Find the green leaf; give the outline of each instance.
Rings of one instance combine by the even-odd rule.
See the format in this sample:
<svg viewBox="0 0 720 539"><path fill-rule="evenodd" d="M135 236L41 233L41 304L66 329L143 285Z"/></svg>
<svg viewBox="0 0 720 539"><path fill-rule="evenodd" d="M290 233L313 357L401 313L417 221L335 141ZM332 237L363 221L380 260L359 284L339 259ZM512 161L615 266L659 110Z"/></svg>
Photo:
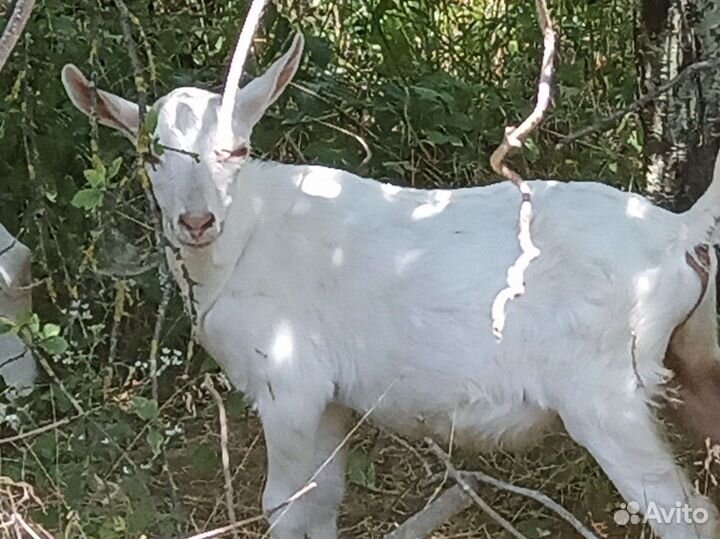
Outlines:
<svg viewBox="0 0 720 539"><path fill-rule="evenodd" d="M228 397L225 405L227 413L230 418L234 418L241 419L247 412L248 406L243 394L239 392L233 392Z"/></svg>
<svg viewBox="0 0 720 539"><path fill-rule="evenodd" d="M55 324L49 323L44 325L42 335L45 338L57 337L60 333L60 326Z"/></svg>
<svg viewBox="0 0 720 539"><path fill-rule="evenodd" d="M147 134L153 134L157 126L158 120L158 111L152 108L148 110L144 119L143 127Z"/></svg>
<svg viewBox="0 0 720 539"><path fill-rule="evenodd" d="M36 323L37 323L39 329L39 319L36 314L32 313L32 311L25 311L19 315L15 317L15 326L31 326Z"/></svg>
<svg viewBox="0 0 720 539"><path fill-rule="evenodd" d="M152 145L152 151L154 155L158 156L162 156L165 152L165 148L160 143L158 138L157 138L153 140Z"/></svg>
<svg viewBox="0 0 720 539"><path fill-rule="evenodd" d="M52 190L49 188L45 188L47 189L43 193L45 197L49 202L54 203L58 200L57 199L58 194L56 190Z"/></svg>
<svg viewBox="0 0 720 539"><path fill-rule="evenodd" d="M540 157L540 150L536 143L532 138L528 138L525 142L526 156L529 162L533 163L537 161Z"/></svg>
<svg viewBox="0 0 720 539"><path fill-rule="evenodd" d="M39 344L43 350L49 354L54 355L59 355L65 352L68 348L68 344L66 340L61 336L54 336L42 340Z"/></svg>
<svg viewBox="0 0 720 539"><path fill-rule="evenodd" d="M83 172L84 176L90 185L92 187L97 188L105 185L105 175L99 171L92 169L88 169Z"/></svg>
<svg viewBox="0 0 720 539"><path fill-rule="evenodd" d="M215 447L210 445L201 443L202 444L196 446L192 453L191 460L191 466L196 473L203 475L210 475L214 474L220 464L220 459Z"/></svg>
<svg viewBox="0 0 720 539"><path fill-rule="evenodd" d="M95 188L91 188L89 189L83 189L77 192L71 201L71 205L77 208L91 210L101 205L104 197L103 191Z"/></svg>
<svg viewBox="0 0 720 539"><path fill-rule="evenodd" d="M348 455L347 475L349 481L363 487L370 489L376 489L376 474L374 464L370 456L360 449L354 448Z"/></svg>
<svg viewBox="0 0 720 539"><path fill-rule="evenodd" d="M430 142L434 144L440 145L449 143L452 139L450 137L438 131L431 131L433 130L427 132L426 139Z"/></svg>
<svg viewBox="0 0 720 539"><path fill-rule="evenodd" d="M328 41L317 37L309 36L306 41L306 46L311 60L319 69L325 69L332 59L333 53L331 45Z"/></svg>
<svg viewBox="0 0 720 539"><path fill-rule="evenodd" d="M418 86L413 86L412 88L416 94L418 98L422 100L429 101L444 102L451 105L453 104L453 97L449 94L445 92L440 92L430 88Z"/></svg>
<svg viewBox="0 0 720 539"><path fill-rule="evenodd" d="M158 404L155 400L146 398L139 396L132 397L133 410L138 417L144 420L149 421L156 419L158 416Z"/></svg>
<svg viewBox="0 0 720 539"><path fill-rule="evenodd" d="M97 171L98 174L104 178L107 171L105 165L98 155L94 155L92 159L93 170Z"/></svg>
<svg viewBox="0 0 720 539"><path fill-rule="evenodd" d="M146 439L152 451L154 456L157 456L161 452L164 441L164 436L156 429L151 429L147 435Z"/></svg>
<svg viewBox="0 0 720 539"><path fill-rule="evenodd" d="M107 180L113 179L117 175L119 171L123 161L122 157L116 157L111 164L107 174Z"/></svg>
<svg viewBox="0 0 720 539"><path fill-rule="evenodd" d="M40 329L40 320L38 315L34 313L29 312L22 318L18 318L18 323L27 327L29 331L33 334L39 333Z"/></svg>

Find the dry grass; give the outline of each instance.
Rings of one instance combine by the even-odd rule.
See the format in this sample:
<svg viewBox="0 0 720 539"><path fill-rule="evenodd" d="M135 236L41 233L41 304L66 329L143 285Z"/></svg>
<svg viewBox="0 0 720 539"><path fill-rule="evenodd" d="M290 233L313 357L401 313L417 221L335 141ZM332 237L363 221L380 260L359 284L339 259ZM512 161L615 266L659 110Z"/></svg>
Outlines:
<svg viewBox="0 0 720 539"><path fill-rule="evenodd" d="M588 454L565 435L559 433L549 435L538 445L523 455L500 453L487 455L455 450L453 460L459 469L480 470L512 483L536 489L552 497L577 516L600 537L636 539L652 537L650 529L642 526L618 527L613 523L613 514L622 501L612 485ZM444 476L444 467L421 443L410 443L370 426L362 428L349 443L353 451L369 456L375 471L374 486L362 486L350 482L340 518L341 537L383 537L432 500L453 482ZM173 449L171 461L181 488L183 506L190 508L189 521L195 530L202 531L226 524L222 472L220 468L200 474L188 464L191 448L219 443L213 407L208 406L194 422L186 446ZM258 418L251 412L244 417L231 419L230 446L238 520L260 514L260 503L265 471L265 450ZM578 535L565 521L533 501L485 487L480 494L529 538L553 537L574 538ZM475 507L460 514L433 534L434 539L484 538L503 539L507 535ZM702 489L717 497L717 490L709 478L718 465L717 454L713 463L693 459L700 454L684 447L679 453L689 466L695 465L695 474ZM266 527L263 522L243 530L243 537L263 537Z"/></svg>
<svg viewBox="0 0 720 539"><path fill-rule="evenodd" d="M35 495L33 487L26 483L13 481L9 478L0 476L0 539L45 539L53 537L39 525L27 521L26 515L36 509L43 509L42 501Z"/></svg>
<svg viewBox="0 0 720 539"><path fill-rule="evenodd" d="M560 432L546 436L540 444L521 455L500 452L489 455L455 449L452 462L460 469L481 470L502 480L541 491L563 505L602 538L646 539L652 537L650 530L641 526L618 527L613 522L613 514L622 500L599 468L585 451ZM408 442L370 426L363 426L349 443L352 453L367 456L373 467L373 479L363 486L350 481L340 517L341 537L381 538L427 504L453 482L444 475L445 468L422 444ZM217 407L210 397L199 391L199 380L197 386L192 386L193 406L187 407L187 400L177 398L175 406L168 406L162 413L182 425L183 436L165 450L166 471L158 467L149 471L158 509L168 511L168 477L175 486L175 517L178 524L177 537L186 537L227 525L230 521L226 508L225 481L220 463L220 437L218 433ZM265 473L265 449L259 420L254 413L238 405L238 397L225 392L229 421L230 470L233 480L236 520L241 521L261 515L261 496ZM36 524L28 524L18 519L19 514L31 522L31 516L51 508L63 508L62 484L54 491L35 493L29 485L0 477L0 539L83 537L82 526L51 530L52 536ZM578 535L566 522L534 501L484 486L479 494L528 538L574 538ZM498 525L477 509L472 508L458 515L433 534L433 539L503 539L507 536ZM693 468L699 488L718 498L715 476L718 464L717 453L704 460L701 453L680 446L679 454L688 467ZM239 538L263 538L268 527L262 520L241 527ZM146 461L149 451L142 443L127 447L129 459L138 463ZM16 449L10 444L4 458Z"/></svg>

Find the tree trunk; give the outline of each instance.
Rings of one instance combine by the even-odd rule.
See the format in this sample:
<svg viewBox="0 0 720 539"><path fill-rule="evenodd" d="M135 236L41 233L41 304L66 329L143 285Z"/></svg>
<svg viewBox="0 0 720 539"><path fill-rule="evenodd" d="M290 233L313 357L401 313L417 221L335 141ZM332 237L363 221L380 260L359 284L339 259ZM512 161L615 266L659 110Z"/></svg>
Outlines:
<svg viewBox="0 0 720 539"><path fill-rule="evenodd" d="M711 180L714 161L720 145L720 73L709 69L661 96L642 111L641 118L645 135L645 195L659 205L677 211L684 211L702 194ZM636 46L638 62L639 90L641 94L671 79L691 63L720 55L720 3L716 0L635 0L639 3L636 30Z"/></svg>

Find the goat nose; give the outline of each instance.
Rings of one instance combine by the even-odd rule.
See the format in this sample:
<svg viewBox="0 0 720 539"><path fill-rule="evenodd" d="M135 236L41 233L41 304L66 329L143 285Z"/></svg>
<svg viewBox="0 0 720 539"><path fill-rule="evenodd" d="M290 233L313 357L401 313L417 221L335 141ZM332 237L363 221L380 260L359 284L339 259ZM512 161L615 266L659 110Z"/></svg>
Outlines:
<svg viewBox="0 0 720 539"><path fill-rule="evenodd" d="M180 224L190 232L194 236L199 235L203 233L215 223L215 217L212 212L196 213L187 212L180 215L179 220Z"/></svg>

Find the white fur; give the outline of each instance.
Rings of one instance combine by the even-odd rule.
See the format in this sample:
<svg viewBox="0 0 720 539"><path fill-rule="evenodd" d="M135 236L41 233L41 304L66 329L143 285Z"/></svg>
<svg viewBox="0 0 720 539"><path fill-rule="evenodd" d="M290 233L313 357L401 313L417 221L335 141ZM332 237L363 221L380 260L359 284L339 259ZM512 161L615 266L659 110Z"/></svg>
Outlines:
<svg viewBox="0 0 720 539"><path fill-rule="evenodd" d="M694 227L714 198L685 215L671 214L636 196L596 183L530 182L534 202L533 240L542 253L527 269L525 294L509 303L503 340L493 338L489 307L505 283L506 270L518 257L517 226L518 190L507 182L483 188L426 191L389 186L336 169L225 159L212 144L220 96L184 87L159 101L159 141L199 153L199 163L184 155L167 151L157 169L148 168L163 214L167 238L181 249L184 264L194 282L200 341L219 362L236 387L256 403L265 430L269 467L263 505L272 509L298 490L335 448L348 429L349 411L366 412L388 391L371 418L379 424L411 436L430 435L446 443L454 427L457 443L479 446L525 443L559 418L573 438L590 450L626 500L672 508L677 501L708 508L712 519L703 527L664 525L656 528L665 539L718 538L715 508L695 492L659 434L651 404L662 396L668 373L662 362L673 330L681 324L701 296L701 284L685 256L708 232ZM344 490L343 450L317 478L318 486L273 522L273 538L334 539L336 515ZM278 93L276 86L264 105L240 92L233 122L239 144L249 140L254 122ZM217 216L206 248L191 247L177 220L187 209ZM168 260L184 293L189 292L178 260L168 250ZM714 328L714 317L704 312L699 324ZM292 57L289 52L269 70L277 80L278 65Z"/></svg>
<svg viewBox="0 0 720 539"><path fill-rule="evenodd" d="M31 293L28 287L31 281L30 266L30 258L31 254L28 248L13 237L4 227L0 224L0 272L0 317L6 317L13 320L31 309ZM9 333L1 333L0 338L0 375L7 385L21 391L27 390L32 386L36 376L36 366L34 358L23 342L16 335Z"/></svg>

